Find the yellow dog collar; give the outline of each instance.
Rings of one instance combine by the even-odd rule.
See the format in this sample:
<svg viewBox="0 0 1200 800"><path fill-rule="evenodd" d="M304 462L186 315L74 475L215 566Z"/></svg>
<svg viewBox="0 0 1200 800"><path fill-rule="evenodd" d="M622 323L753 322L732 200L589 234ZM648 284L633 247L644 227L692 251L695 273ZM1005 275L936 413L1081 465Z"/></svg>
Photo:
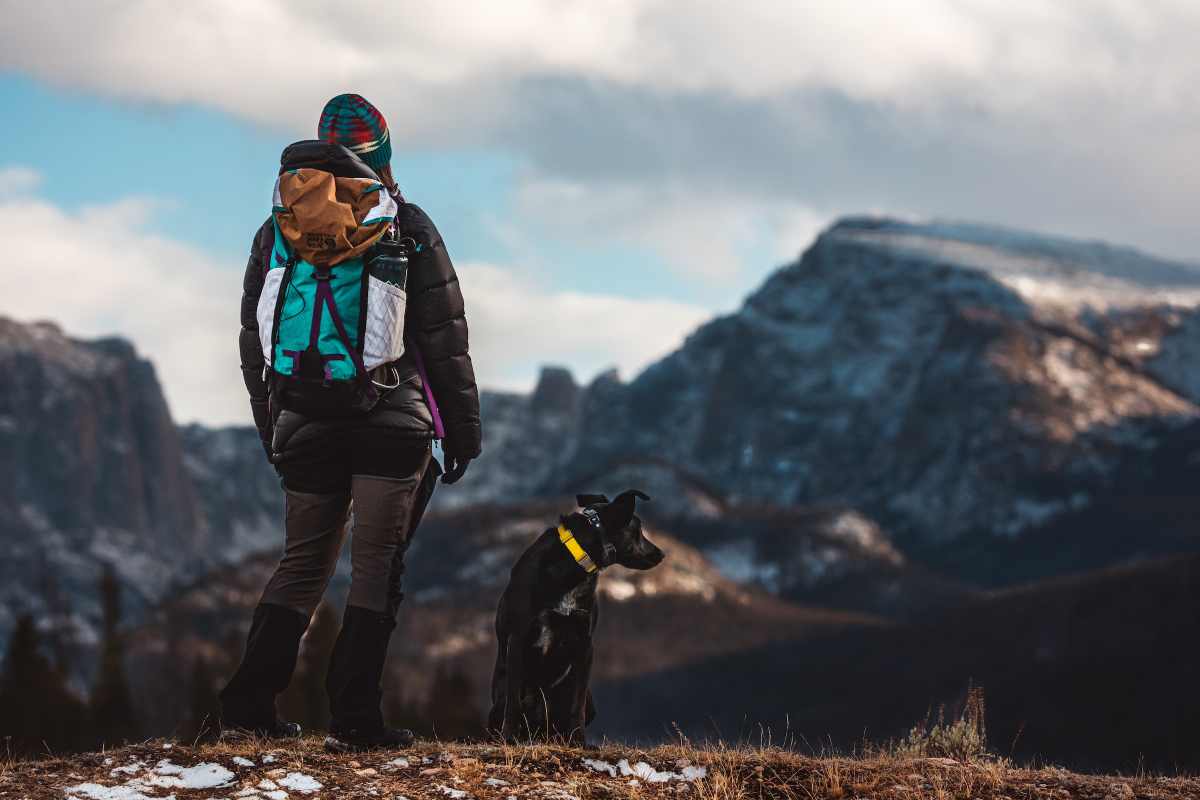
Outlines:
<svg viewBox="0 0 1200 800"><path fill-rule="evenodd" d="M560 541L566 548L578 565L584 569L589 574L597 571L598 567L593 560L578 542L571 531L565 525L559 524L558 531Z"/></svg>

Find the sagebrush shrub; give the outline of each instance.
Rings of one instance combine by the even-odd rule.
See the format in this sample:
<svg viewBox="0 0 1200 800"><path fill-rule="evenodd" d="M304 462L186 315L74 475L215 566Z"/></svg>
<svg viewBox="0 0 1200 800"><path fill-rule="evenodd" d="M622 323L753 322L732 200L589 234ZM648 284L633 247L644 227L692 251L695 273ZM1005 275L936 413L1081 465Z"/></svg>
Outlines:
<svg viewBox="0 0 1200 800"><path fill-rule="evenodd" d="M982 759L989 755L986 737L984 693L982 687L970 686L962 714L956 719L946 723L944 706L939 708L936 720L927 719L912 728L906 737L897 744L897 754L920 757L935 757L950 758L964 762Z"/></svg>

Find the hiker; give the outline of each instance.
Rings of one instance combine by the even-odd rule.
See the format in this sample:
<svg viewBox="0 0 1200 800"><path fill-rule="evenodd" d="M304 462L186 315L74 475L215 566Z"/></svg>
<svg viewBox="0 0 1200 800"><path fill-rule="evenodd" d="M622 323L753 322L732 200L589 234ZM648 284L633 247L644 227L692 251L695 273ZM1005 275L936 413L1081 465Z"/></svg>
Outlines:
<svg viewBox="0 0 1200 800"><path fill-rule="evenodd" d="M326 748L337 751L406 746L414 740L411 731L387 728L381 713L381 677L399 606L405 553L437 482L456 483L481 449L479 406L461 290L442 238L426 213L403 198L390 169L391 145L384 116L360 95L342 94L327 102L319 121L318 140L297 142L283 150L271 216L255 235L245 274L241 310L241 366L259 436L280 477L285 497L284 553L256 608L240 666L221 693L222 725L271 737L299 736L299 726L279 719L274 698L290 684L301 639L335 569L352 506L350 594L325 681L332 716ZM431 454L433 438L442 438L445 474Z"/></svg>

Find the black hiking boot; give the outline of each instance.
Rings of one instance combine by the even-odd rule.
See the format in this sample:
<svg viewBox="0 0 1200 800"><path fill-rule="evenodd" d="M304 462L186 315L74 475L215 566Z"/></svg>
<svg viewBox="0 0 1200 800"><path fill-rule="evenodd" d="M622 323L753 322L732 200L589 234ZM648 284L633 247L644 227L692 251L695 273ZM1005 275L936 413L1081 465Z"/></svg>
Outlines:
<svg viewBox="0 0 1200 800"><path fill-rule="evenodd" d="M242 661L234 675L220 694L221 710L221 726L223 731L237 731L270 738L293 738L300 735L300 725L279 720L275 706L275 697L288 686L295 668L300 641L308 625L308 618L298 611L284 606L262 603L256 608Z"/></svg>
<svg viewBox="0 0 1200 800"><path fill-rule="evenodd" d="M332 731L325 740L324 747L327 751L335 753L349 753L383 749L402 749L411 746L415 739L413 732L407 729L393 729L386 726L380 729L365 731L354 729L342 731Z"/></svg>
<svg viewBox="0 0 1200 800"><path fill-rule="evenodd" d="M405 746L413 739L410 731L393 732L385 725L381 709L382 693L381 684L390 638L396 623L394 616L355 606L347 606L340 631L333 650L326 681L331 713L331 740L370 743L372 747ZM408 741L400 745L392 742L404 741L406 736Z"/></svg>
<svg viewBox="0 0 1200 800"><path fill-rule="evenodd" d="M303 732L301 726L297 723L277 719L272 723L261 725L232 723L222 720L222 738L231 735L246 735L272 739L289 739L300 738Z"/></svg>

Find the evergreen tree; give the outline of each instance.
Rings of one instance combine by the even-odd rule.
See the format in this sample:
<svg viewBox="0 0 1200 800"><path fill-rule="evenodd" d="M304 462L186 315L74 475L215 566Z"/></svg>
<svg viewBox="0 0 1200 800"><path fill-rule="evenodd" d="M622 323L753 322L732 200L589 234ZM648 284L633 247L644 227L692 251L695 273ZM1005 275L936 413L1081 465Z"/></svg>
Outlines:
<svg viewBox="0 0 1200 800"><path fill-rule="evenodd" d="M13 632L0 676L0 738L8 738L10 748L15 754L30 755L49 751L58 752L79 749L87 740L87 718L85 706L67 687L61 672L43 655L36 627L30 615L20 617Z"/></svg>
<svg viewBox="0 0 1200 800"><path fill-rule="evenodd" d="M71 609L69 601L61 588L57 569L49 563L44 553L39 555L37 567L39 577L37 584L45 609L45 615L42 622L42 629L46 652L52 656L54 664L62 675L68 674L69 655L71 643Z"/></svg>
<svg viewBox="0 0 1200 800"><path fill-rule="evenodd" d="M207 660L202 654L197 654L193 662L190 699L188 713L181 734L188 739L202 738L216 732L219 728L219 702L212 673Z"/></svg>
<svg viewBox="0 0 1200 800"><path fill-rule="evenodd" d="M99 672L91 697L91 714L94 733L100 745L114 746L137 736L138 730L132 699L125 671L125 642L120 628L121 614L120 586L111 567L106 566L101 576L100 593L103 615Z"/></svg>

